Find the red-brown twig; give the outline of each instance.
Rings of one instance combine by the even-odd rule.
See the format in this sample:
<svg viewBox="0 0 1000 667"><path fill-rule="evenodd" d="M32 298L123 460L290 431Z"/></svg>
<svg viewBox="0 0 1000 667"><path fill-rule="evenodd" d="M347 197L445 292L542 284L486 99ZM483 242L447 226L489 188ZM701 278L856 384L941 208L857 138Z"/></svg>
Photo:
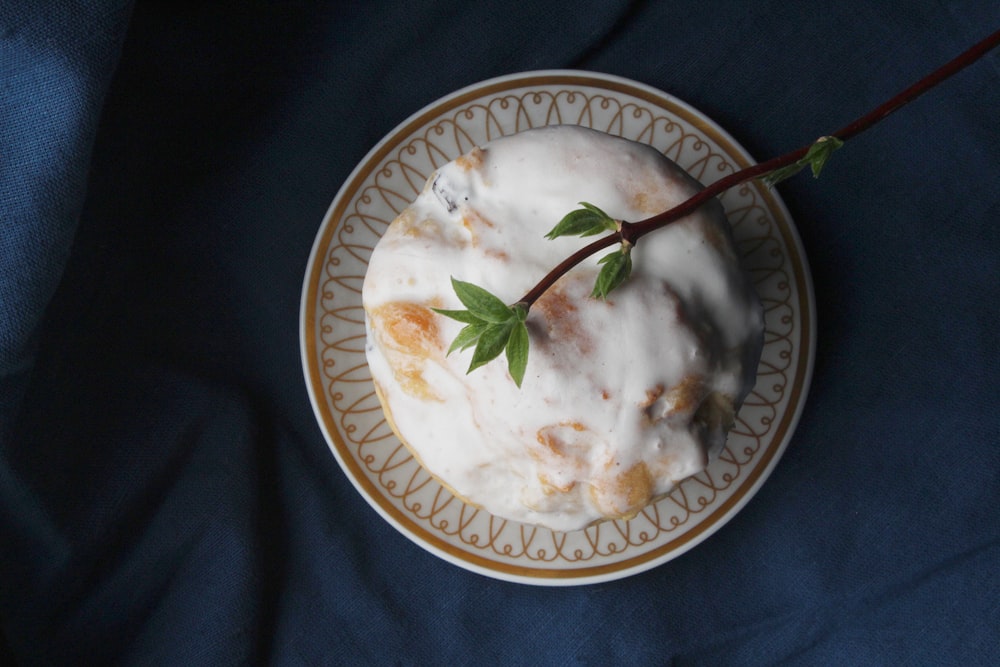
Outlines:
<svg viewBox="0 0 1000 667"><path fill-rule="evenodd" d="M806 155L812 144L735 172L706 187L680 205L644 220L636 222L622 222L620 230L600 238L577 250L554 268L518 302L529 308L563 275L586 258L601 250L625 241L634 245L639 238L648 233L661 228L693 212L705 203L732 187L766 175L777 169L796 163ZM939 68L869 112L830 135L845 141L868 129L892 113L979 59L1000 44L1000 29Z"/></svg>

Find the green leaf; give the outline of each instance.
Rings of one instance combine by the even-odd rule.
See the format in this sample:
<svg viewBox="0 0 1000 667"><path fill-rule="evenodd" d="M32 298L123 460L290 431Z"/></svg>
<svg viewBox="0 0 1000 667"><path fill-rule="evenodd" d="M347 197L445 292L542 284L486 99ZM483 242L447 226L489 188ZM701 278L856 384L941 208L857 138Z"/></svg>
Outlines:
<svg viewBox="0 0 1000 667"><path fill-rule="evenodd" d="M586 202L579 202L584 208L574 210L567 214L545 237L551 240L561 236L589 236L608 231L613 231L617 229L617 222L601 209Z"/></svg>
<svg viewBox="0 0 1000 667"><path fill-rule="evenodd" d="M450 310L434 308L430 309L439 314L463 323L470 324L481 322L481 318L474 315L467 310Z"/></svg>
<svg viewBox="0 0 1000 667"><path fill-rule="evenodd" d="M606 299L608 294L623 283L630 275L632 269L631 248L624 247L619 250L603 257L598 262L603 265L599 273L591 297Z"/></svg>
<svg viewBox="0 0 1000 667"><path fill-rule="evenodd" d="M762 177L765 184L770 187L795 175L809 165L814 178L818 178L825 164L833 152L843 146L844 141L832 136L826 136L819 139L811 145L805 156L793 163L772 171Z"/></svg>
<svg viewBox="0 0 1000 667"><path fill-rule="evenodd" d="M517 322L512 320L507 322L490 324L480 335L471 363L467 372L471 372L496 358L504 350Z"/></svg>
<svg viewBox="0 0 1000 667"><path fill-rule="evenodd" d="M529 307L524 302L508 306L486 290L473 284L452 278L452 285L459 298L468 310L431 309L439 314L466 323L452 342L447 354L475 346L468 373L493 360L506 350L509 373L519 388L526 369L529 341L526 323Z"/></svg>
<svg viewBox="0 0 1000 667"><path fill-rule="evenodd" d="M459 299L472 315L481 320L494 323L498 323L508 321L514 317L513 309L507 305L501 300L483 288L473 284L452 278L451 280L453 288Z"/></svg>
<svg viewBox="0 0 1000 667"><path fill-rule="evenodd" d="M516 385L520 388L522 383L527 364L529 348L529 340L527 327L523 321L519 321L512 329L505 347L506 357L509 371Z"/></svg>
<svg viewBox="0 0 1000 667"><path fill-rule="evenodd" d="M773 170L761 178L767 187L772 188L777 184L792 177L800 172L805 166L799 162Z"/></svg>
<svg viewBox="0 0 1000 667"><path fill-rule="evenodd" d="M472 346L477 344L483 332L491 325L482 321L477 321L469 324L461 330L452 343L447 353L448 355L457 350L464 350Z"/></svg>
<svg viewBox="0 0 1000 667"><path fill-rule="evenodd" d="M826 136L821 138L811 146L805 157L811 167L812 173L814 178L818 178L825 164L834 151L842 147L844 142L836 137L830 136Z"/></svg>

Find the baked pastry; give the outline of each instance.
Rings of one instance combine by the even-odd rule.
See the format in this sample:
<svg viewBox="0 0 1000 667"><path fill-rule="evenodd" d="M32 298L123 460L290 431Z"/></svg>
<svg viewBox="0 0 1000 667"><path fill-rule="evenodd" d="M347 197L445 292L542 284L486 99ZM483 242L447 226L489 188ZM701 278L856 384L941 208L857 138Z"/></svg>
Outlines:
<svg viewBox="0 0 1000 667"><path fill-rule="evenodd" d="M456 496L497 516L562 531L577 530L602 519L629 518L685 478L703 469L721 450L739 407L753 386L764 333L761 303L741 265L722 206L715 200L684 219L641 238L632 252L634 270L629 280L603 300L591 298L601 252L571 270L534 304L527 318L531 349L522 387L513 382L502 357L468 374L472 349L448 354L450 344L463 325L431 310L463 308L452 288L451 277L481 286L509 303L517 301L555 265L589 240L576 237L543 238L556 222L582 202L594 204L616 219L636 221L670 208L694 195L701 185L671 161L647 146L573 125L528 130L486 144L437 169L415 201L393 221L372 253L363 288L369 367L388 423L421 464Z"/></svg>

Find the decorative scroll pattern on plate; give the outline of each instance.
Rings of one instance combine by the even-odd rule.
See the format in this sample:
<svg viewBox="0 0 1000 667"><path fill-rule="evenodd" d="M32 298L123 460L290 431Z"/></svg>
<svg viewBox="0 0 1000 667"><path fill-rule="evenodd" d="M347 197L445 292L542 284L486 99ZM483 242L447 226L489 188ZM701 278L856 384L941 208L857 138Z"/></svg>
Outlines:
<svg viewBox="0 0 1000 667"><path fill-rule="evenodd" d="M500 519L457 500L417 463L385 423L363 355L365 339L361 289L369 254L390 222L415 198L435 169L490 139L549 124L579 124L652 145L706 184L735 171L734 158L695 124L668 108L595 86L557 87L543 86L500 90L443 111L405 137L377 162L364 163L360 183L339 219L325 221L335 229L321 259L323 266L314 309L317 328L315 358L324 381L324 397L343 442L341 456L353 458L376 490L376 502L437 540L437 546L461 559L467 553L504 567L563 571L624 561L660 549L699 524L708 513L726 502L772 444L775 421L788 408L790 381L802 340L798 292L780 226L756 185L735 188L722 196L744 261L763 299L766 315L765 345L755 388L746 401L724 452L709 468L687 480L631 520L604 522L574 533L561 533Z"/></svg>

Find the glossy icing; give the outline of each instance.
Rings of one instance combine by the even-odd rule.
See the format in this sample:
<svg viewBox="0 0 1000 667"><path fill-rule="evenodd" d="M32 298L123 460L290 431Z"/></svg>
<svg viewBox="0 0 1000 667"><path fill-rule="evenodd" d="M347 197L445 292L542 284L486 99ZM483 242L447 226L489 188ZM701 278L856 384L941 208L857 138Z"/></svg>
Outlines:
<svg viewBox="0 0 1000 667"><path fill-rule="evenodd" d="M462 308L450 285L451 276L482 286L512 304L556 264L587 241L577 238L543 239L546 232L582 200L595 204L616 218L636 221L690 198L700 185L650 147L579 127L561 126L523 132L491 142L438 169L415 201L390 226L372 254L363 289L369 366L392 427L427 469L462 498L499 516L566 531L581 528L596 520L631 516L680 480L701 470L721 449L733 415L752 385L762 342L763 318L759 302L739 263L721 206L714 201L687 218L641 239L633 251L633 277L605 302L589 298L602 252L576 267L534 305L528 318L531 347L526 375L520 390L508 376L503 357L467 375L471 350L445 355L462 324L432 313L430 307Z"/></svg>

